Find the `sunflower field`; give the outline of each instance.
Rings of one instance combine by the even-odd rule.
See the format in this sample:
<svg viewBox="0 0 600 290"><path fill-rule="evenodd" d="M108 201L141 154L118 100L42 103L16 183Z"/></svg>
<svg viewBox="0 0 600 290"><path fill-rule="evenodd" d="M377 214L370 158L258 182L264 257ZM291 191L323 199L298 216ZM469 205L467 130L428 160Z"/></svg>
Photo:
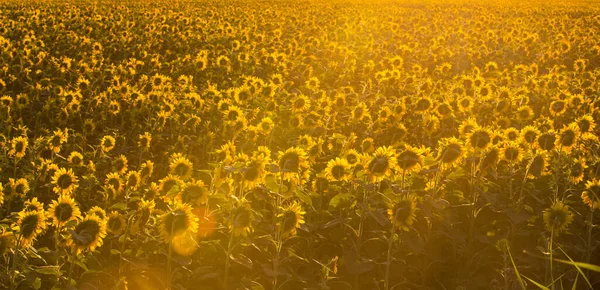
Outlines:
<svg viewBox="0 0 600 290"><path fill-rule="evenodd" d="M600 289L600 188L600 4L590 1L533 2L336 0L158 1L32 1L0 0L0 289L157 289L386 289Z"/></svg>

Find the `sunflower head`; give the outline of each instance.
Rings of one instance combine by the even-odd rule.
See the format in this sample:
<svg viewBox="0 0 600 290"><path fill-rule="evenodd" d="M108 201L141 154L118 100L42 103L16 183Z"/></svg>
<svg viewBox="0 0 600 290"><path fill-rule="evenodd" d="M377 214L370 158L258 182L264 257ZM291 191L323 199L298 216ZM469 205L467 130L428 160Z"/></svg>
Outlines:
<svg viewBox="0 0 600 290"><path fill-rule="evenodd" d="M491 143L493 137L491 132L489 129L482 127L477 127L476 129L475 127L467 137L468 141L468 143L471 147L479 150L483 150L487 148Z"/></svg>
<svg viewBox="0 0 600 290"><path fill-rule="evenodd" d="M387 212L390 220L398 229L404 230L408 230L413 223L416 218L416 198L413 196L405 196L396 201L389 205Z"/></svg>
<svg viewBox="0 0 600 290"><path fill-rule="evenodd" d="M74 192L74 190L78 188L78 179L73 173L72 169L59 168L53 175L51 183L54 185L53 191L59 195L69 195Z"/></svg>
<svg viewBox="0 0 600 290"><path fill-rule="evenodd" d="M517 163L518 162L522 160L523 156L523 150L518 143L517 143L513 141L506 141L503 146L502 151L502 156L501 154L502 159L506 161L511 164Z"/></svg>
<svg viewBox="0 0 600 290"><path fill-rule="evenodd" d="M116 236L120 235L125 229L127 223L125 219L121 214L116 211L112 211L108 216L107 223L107 231L112 234Z"/></svg>
<svg viewBox="0 0 600 290"><path fill-rule="evenodd" d="M3 229L5 228L0 228L0 256L2 256L6 253L11 249L15 247L16 243L16 238L13 232Z"/></svg>
<svg viewBox="0 0 600 290"><path fill-rule="evenodd" d="M377 182L390 175L392 170L396 169L397 165L397 161L395 155L395 151L390 147L384 147L386 146L377 148L374 153L372 157L368 163L366 168L367 172L370 176L373 181Z"/></svg>
<svg viewBox="0 0 600 290"><path fill-rule="evenodd" d="M297 229L301 226L300 225L305 223L303 216L306 213L298 202L295 201L283 207L280 214L278 216L279 219L278 228L282 237L293 236L297 233Z"/></svg>
<svg viewBox="0 0 600 290"><path fill-rule="evenodd" d="M18 220L12 230L18 233L20 245L25 246L31 245L35 240L40 233L46 228L45 216L42 212L34 211L30 211L24 210L18 213Z"/></svg>
<svg viewBox="0 0 600 290"><path fill-rule="evenodd" d="M114 137L107 135L102 138L100 143L101 151L104 153L106 153L110 151L115 147L116 141Z"/></svg>
<svg viewBox="0 0 600 290"><path fill-rule="evenodd" d="M338 181L349 181L351 176L351 171L350 166L347 160L342 158L331 159L327 164L327 166L324 171L325 175L329 181L333 182Z"/></svg>
<svg viewBox="0 0 600 290"><path fill-rule="evenodd" d="M585 189L582 194L581 197L584 203L585 204L592 209L596 209L600 208L600 181L596 179L594 179L586 182Z"/></svg>
<svg viewBox="0 0 600 290"><path fill-rule="evenodd" d="M443 164L450 166L452 166L457 163L460 162L461 158L464 154L465 148L464 150L463 144L460 140L454 137L446 138L440 140L440 145L438 153L438 160Z"/></svg>
<svg viewBox="0 0 600 290"><path fill-rule="evenodd" d="M558 140L555 133L553 131L549 131L547 132L542 134L538 136L537 141L537 147L545 151L552 151L555 147L555 145Z"/></svg>
<svg viewBox="0 0 600 290"><path fill-rule="evenodd" d="M106 213L103 209L98 206L95 206L88 210L87 215L93 215L97 216L100 220L105 220L106 218Z"/></svg>
<svg viewBox="0 0 600 290"><path fill-rule="evenodd" d="M63 226L70 221L80 219L80 210L76 204L74 199L66 195L61 195L58 199L53 201L48 211L48 216L52 219L55 226Z"/></svg>
<svg viewBox="0 0 600 290"><path fill-rule="evenodd" d="M186 180L190 178L192 176L193 170L193 163L183 156L181 156L177 158L174 158L171 162L169 166L170 174L177 176L182 180Z"/></svg>
<svg viewBox="0 0 600 290"><path fill-rule="evenodd" d="M527 178L532 179L537 178L545 174L546 168L549 164L546 153L540 153L534 154L530 161L527 170Z"/></svg>
<svg viewBox="0 0 600 290"><path fill-rule="evenodd" d="M417 148L415 148L407 144L404 149L397 155L397 159L398 167L404 171L408 171L409 172L413 169L418 165L423 165L423 151Z"/></svg>
<svg viewBox="0 0 600 290"><path fill-rule="evenodd" d="M188 204L174 203L168 211L161 216L159 222L159 228L163 241L168 243L175 237L186 233L187 232L197 232L198 226L198 219L192 212L191 208Z"/></svg>
<svg viewBox="0 0 600 290"><path fill-rule="evenodd" d="M543 215L543 219L547 230L555 234L556 235L563 231L566 231L571 222L574 220L574 216L567 205L559 201L557 201L549 208L544 211Z"/></svg>
<svg viewBox="0 0 600 290"><path fill-rule="evenodd" d="M76 252L87 250L93 251L103 243L103 239L106 235L106 222L95 215L89 215L75 226L71 231L66 244L72 246Z"/></svg>
<svg viewBox="0 0 600 290"><path fill-rule="evenodd" d="M33 197L35 198L25 201L23 210L28 211L34 211L44 213L44 205L38 201L37 197Z"/></svg>
<svg viewBox="0 0 600 290"><path fill-rule="evenodd" d="M228 227L233 232L234 236L246 236L254 230L252 225L255 218L254 213L251 208L249 204L245 203L236 207L232 210L230 214Z"/></svg>
<svg viewBox="0 0 600 290"><path fill-rule="evenodd" d="M571 150L577 143L580 133L577 123L572 123L563 128L559 133L556 142L555 146L566 152L570 152Z"/></svg>

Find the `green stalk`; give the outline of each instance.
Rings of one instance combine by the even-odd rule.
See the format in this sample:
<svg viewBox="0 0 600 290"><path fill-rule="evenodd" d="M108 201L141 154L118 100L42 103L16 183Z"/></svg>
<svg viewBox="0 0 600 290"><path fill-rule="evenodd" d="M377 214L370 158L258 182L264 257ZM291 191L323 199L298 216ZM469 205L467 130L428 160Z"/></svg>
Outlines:
<svg viewBox="0 0 600 290"><path fill-rule="evenodd" d="M388 290L390 289L389 285L389 281L390 269L392 257L392 248L394 236L394 234L396 226L396 219L397 213L399 209L398 208L394 214L393 220L392 227L390 231L390 236L388 240L387 258L386 265L385 278L384 285L384 289Z"/></svg>
<svg viewBox="0 0 600 290"><path fill-rule="evenodd" d="M230 263L230 257L232 249L234 234L234 230L232 227L231 232L229 238L228 246L225 259L225 269L223 285L224 285L224 289L227 290L228 288L229 273Z"/></svg>

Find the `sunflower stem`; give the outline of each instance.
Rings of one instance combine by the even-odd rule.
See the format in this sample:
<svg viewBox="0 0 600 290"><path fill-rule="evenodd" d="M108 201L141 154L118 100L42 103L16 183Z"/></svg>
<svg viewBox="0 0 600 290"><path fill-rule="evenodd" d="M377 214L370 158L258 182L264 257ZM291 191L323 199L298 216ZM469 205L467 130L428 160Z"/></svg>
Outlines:
<svg viewBox="0 0 600 290"><path fill-rule="evenodd" d="M233 243L234 233L234 229L232 228L231 232L229 237L228 246L225 259L225 268L223 286L224 284L224 289L227 290L228 288L229 273L230 263L230 257Z"/></svg>
<svg viewBox="0 0 600 290"><path fill-rule="evenodd" d="M384 289L388 290L390 289L389 285L389 281L390 271L392 259L392 249L397 218L397 214L400 209L397 209L394 214L392 226L390 230L390 236L388 239L387 257L386 264L385 276L384 285Z"/></svg>
<svg viewBox="0 0 600 290"><path fill-rule="evenodd" d="M549 246L548 251L549 249L549 253L550 275L550 281L552 282L551 287L551 289L555 289L554 285L553 266L553 245L554 231L554 227L551 232L551 238L550 236Z"/></svg>
<svg viewBox="0 0 600 290"><path fill-rule="evenodd" d="M11 265L10 277L10 281L11 289L12 290L16 289L16 283L15 285L16 275L16 260L18 256L17 253L19 252L20 242L22 236L20 232L19 234L16 243L15 249Z"/></svg>
<svg viewBox="0 0 600 290"><path fill-rule="evenodd" d="M74 267L77 256L77 251L75 247L76 246L73 246L71 256L71 260L69 268L68 277L68 282L69 286L71 284L71 280Z"/></svg>

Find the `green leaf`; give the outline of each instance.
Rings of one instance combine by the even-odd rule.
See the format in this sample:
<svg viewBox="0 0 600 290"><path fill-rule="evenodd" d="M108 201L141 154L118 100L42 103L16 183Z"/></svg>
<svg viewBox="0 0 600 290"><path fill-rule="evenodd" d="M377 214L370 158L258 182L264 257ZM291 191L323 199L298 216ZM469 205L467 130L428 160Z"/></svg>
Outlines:
<svg viewBox="0 0 600 290"><path fill-rule="evenodd" d="M58 266L41 266L39 267L35 267L34 270L36 272L45 275L51 275L59 277L61 274Z"/></svg>
<svg viewBox="0 0 600 290"><path fill-rule="evenodd" d="M330 208L334 208L335 209L342 205L349 203L353 200L354 196L350 195L352 194L344 193L340 193L333 197L330 202L329 205Z"/></svg>
<svg viewBox="0 0 600 290"><path fill-rule="evenodd" d="M297 197L305 204L311 207L312 207L312 200L310 196L303 192L299 189L297 189L296 192L296 197Z"/></svg>
<svg viewBox="0 0 600 290"><path fill-rule="evenodd" d="M117 203L113 205L109 208L112 209L124 211L128 210L127 209L127 205L124 203Z"/></svg>
<svg viewBox="0 0 600 290"><path fill-rule="evenodd" d="M40 289L42 282L41 284L41 279L38 277L37 276L31 286L35 289Z"/></svg>
<svg viewBox="0 0 600 290"><path fill-rule="evenodd" d="M237 254L239 255L235 256L232 254L231 253L230 257L232 260L244 266L249 269L252 269L253 265L253 263L249 258L242 254Z"/></svg>
<svg viewBox="0 0 600 290"><path fill-rule="evenodd" d="M111 249L110 252L112 255L119 255L121 252L119 250L115 249Z"/></svg>
<svg viewBox="0 0 600 290"><path fill-rule="evenodd" d="M550 290L549 288L539 283L528 277L524 275L521 276L523 277L531 282L539 288L543 290Z"/></svg>
<svg viewBox="0 0 600 290"><path fill-rule="evenodd" d="M556 261L563 263L572 265L576 268L580 275L582 275L585 280L590 288L591 290L593 287L586 275L583 272L581 268L585 268L596 272L600 272L600 266L585 263L581 262L574 262L566 252L560 247L558 247L561 251L570 261L567 261L559 259L553 259Z"/></svg>
<svg viewBox="0 0 600 290"><path fill-rule="evenodd" d="M520 285L523 290L527 290L526 289L525 285L518 270L511 253L510 250L510 246L509 248L507 243L507 249L506 249L508 253L514 270Z"/></svg>

